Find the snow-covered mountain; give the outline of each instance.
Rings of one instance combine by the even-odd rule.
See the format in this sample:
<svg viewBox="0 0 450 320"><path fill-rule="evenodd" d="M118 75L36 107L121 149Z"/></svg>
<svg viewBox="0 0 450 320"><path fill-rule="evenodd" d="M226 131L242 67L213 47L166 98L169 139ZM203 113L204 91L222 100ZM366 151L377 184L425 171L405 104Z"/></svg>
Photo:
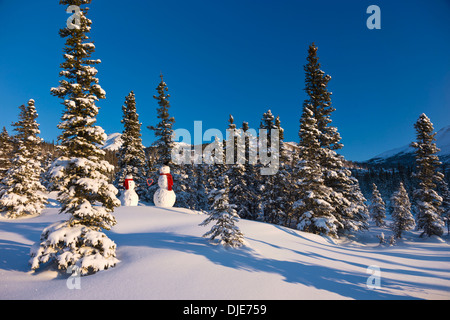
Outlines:
<svg viewBox="0 0 450 320"><path fill-rule="evenodd" d="M425 239L419 237L420 231L407 231L394 247L380 246L377 236L383 231L388 238L392 233L389 229L372 226L369 231L358 235L352 241L343 239L337 240L266 223L241 219L237 224L244 234L246 246L229 250L209 243L202 235L211 227L198 226L207 217L200 212L179 208L159 208L142 203L135 207L118 207L114 213L118 223L106 235L117 244L117 257L120 261L115 267L89 276L78 278L71 274L62 275L49 264L32 272L28 263L30 248L39 238L43 229L54 222L67 219L66 215L59 214L60 205L56 200L56 191L49 194L50 204L39 216L15 220L0 218L0 300L11 299L201 299L239 300L308 299L450 299L450 247L444 239L436 237ZM381 278L380 288L369 287L377 269Z"/></svg>
<svg viewBox="0 0 450 320"><path fill-rule="evenodd" d="M121 138L122 134L120 133L113 133L107 135L107 138L103 147L102 148L102 149L112 151L116 151L119 149L123 142Z"/></svg>
<svg viewBox="0 0 450 320"><path fill-rule="evenodd" d="M415 161L414 150L410 145L405 145L405 146L393 149L382 153L365 162L369 164L391 165L395 165L399 163L406 165L414 164ZM445 163L450 164L450 125L445 127L438 131L435 137L436 139L436 144L440 151L438 154L441 162Z"/></svg>

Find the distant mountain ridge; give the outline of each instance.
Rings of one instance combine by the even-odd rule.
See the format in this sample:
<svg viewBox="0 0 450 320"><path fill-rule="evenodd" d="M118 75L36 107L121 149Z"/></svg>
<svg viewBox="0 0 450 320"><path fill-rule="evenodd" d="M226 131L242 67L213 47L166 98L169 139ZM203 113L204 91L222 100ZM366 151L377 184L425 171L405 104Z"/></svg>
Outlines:
<svg viewBox="0 0 450 320"><path fill-rule="evenodd" d="M123 142L121 138L122 134L120 133L111 133L113 134L108 134L105 143L102 148L102 149L112 151L116 151L119 149Z"/></svg>
<svg viewBox="0 0 450 320"><path fill-rule="evenodd" d="M415 159L414 148L409 145L405 145L405 146L393 149L382 153L364 162L365 163L373 165L392 166L399 164L408 165L412 165L415 163ZM437 155L439 156L440 161L446 164L450 164L450 125L441 129L437 132L435 137L437 146L440 150Z"/></svg>

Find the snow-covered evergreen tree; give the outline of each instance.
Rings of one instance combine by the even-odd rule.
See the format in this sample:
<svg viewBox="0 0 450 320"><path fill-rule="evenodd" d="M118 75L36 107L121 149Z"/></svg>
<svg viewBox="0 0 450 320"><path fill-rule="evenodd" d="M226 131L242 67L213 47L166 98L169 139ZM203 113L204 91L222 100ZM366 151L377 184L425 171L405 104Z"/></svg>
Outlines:
<svg viewBox="0 0 450 320"><path fill-rule="evenodd" d="M263 221L276 224L279 222L278 218L280 214L280 207L278 198L279 194L273 190L279 186L275 186L275 175L260 175L261 185L261 206ZM274 121L275 117L269 109L268 111L264 113L262 119L260 123L260 129L266 130L267 134L267 145L260 145L260 155L261 151L266 153L270 156L277 157L280 155L276 154L272 154L271 145L272 140L271 138L272 130L278 129L275 125ZM262 168L264 166L261 164Z"/></svg>
<svg viewBox="0 0 450 320"><path fill-rule="evenodd" d="M277 213L278 219L278 223L289 227L292 216L292 207L295 200L295 187L292 186L292 162L293 160L289 151L288 151L284 142L284 130L281 126L281 122L278 115L275 119L275 126L279 132L279 169L274 178L274 194L275 192L279 208Z"/></svg>
<svg viewBox="0 0 450 320"><path fill-rule="evenodd" d="M313 44L309 46L308 52L307 63L304 67L305 73L305 90L308 96L303 105L311 110L316 121L319 132L318 139L321 147L325 151L320 153L320 157L318 159L323 175L324 184L329 187L334 191L331 195L330 203L335 209L335 217L340 223L339 233L342 234L360 230L364 230L368 228L368 210L365 204L365 199L360 190L358 181L351 175L351 171L345 167L344 157L338 154L334 151L342 148L341 138L336 127L332 126L331 114L335 111L331 103L331 92L327 89L328 83L332 78L322 71L317 54L317 47Z"/></svg>
<svg viewBox="0 0 450 320"><path fill-rule="evenodd" d="M360 189L358 180L352 176L351 171L344 166L345 161L344 158L333 150L326 150L330 157L326 157L328 164L323 166L324 182L327 186L332 188L334 192L331 197L332 199L332 204L336 211L336 217L341 223L343 228L338 230L340 234L345 234L368 229L369 211L365 203L366 200Z"/></svg>
<svg viewBox="0 0 450 320"><path fill-rule="evenodd" d="M82 275L96 272L114 266L118 261L115 254L116 246L101 230L108 230L117 223L112 213L115 207L120 206L120 201L116 198L117 190L108 180L108 176L115 168L105 160L105 152L101 148L104 144L106 135L101 127L95 124L99 109L96 105L97 100L105 98L105 92L98 83L97 70L94 66L102 61L90 59L96 48L88 36L91 29L91 20L87 18L88 8L84 7L80 9L79 22L73 29L65 28L60 30L60 36L66 39L64 50L64 61L61 65L62 70L59 75L65 78L60 81L58 87L51 89L52 94L62 99L65 110L58 127L63 133L59 136L60 144L59 149L62 156L55 161L52 172L54 177L58 179L59 190L58 199L61 204L61 212L72 215L69 220L51 225L42 232L40 242L32 247L30 264L34 270L41 264L51 260L55 261L59 269L65 270L70 266L78 266ZM61 0L60 4L68 6L89 4L92 0Z"/></svg>
<svg viewBox="0 0 450 320"><path fill-rule="evenodd" d="M0 184L1 186L1 181L5 177L6 173L10 166L13 148L13 143L12 138L8 133L5 126L0 134Z"/></svg>
<svg viewBox="0 0 450 320"><path fill-rule="evenodd" d="M176 173L174 174L177 180L177 184L174 188L176 195L176 201L175 206L195 210L200 210L198 199L197 173L195 165L191 164L179 164L174 167Z"/></svg>
<svg viewBox="0 0 450 320"><path fill-rule="evenodd" d="M442 197L442 215L441 215L444 221L447 226L447 231L449 235L450 233L450 189L447 183L443 180L440 185L440 193Z"/></svg>
<svg viewBox="0 0 450 320"><path fill-rule="evenodd" d="M324 184L322 172L319 162L321 155L325 150L321 148L319 140L320 132L317 127L317 123L312 112L308 106L304 106L299 133L301 149L299 159L295 164L293 169L293 173L297 189L295 202L293 206L298 223L297 228L303 231L336 237L339 228L343 228L341 224L335 217L335 208L331 205L333 190Z"/></svg>
<svg viewBox="0 0 450 320"><path fill-rule="evenodd" d="M205 147L203 154L203 160L205 165L207 165L206 174L206 188L208 193L212 190L219 187L222 182L221 180L226 171L226 166L224 163L224 145L222 140L217 136L214 137L214 142Z"/></svg>
<svg viewBox="0 0 450 320"><path fill-rule="evenodd" d="M53 155L51 152L47 152L47 153L44 158L42 164L42 171L40 179L42 185L49 191L54 191L53 185L51 172L51 168L54 160Z"/></svg>
<svg viewBox="0 0 450 320"><path fill-rule="evenodd" d="M268 130L268 136L270 137L270 131L272 129L277 129L274 122L275 118L270 109L268 111L264 113L260 123L260 129L263 129ZM267 139L270 141L270 138Z"/></svg>
<svg viewBox="0 0 450 320"><path fill-rule="evenodd" d="M123 142L117 153L119 170L116 174L114 184L119 189L123 189L123 185L126 175L131 174L136 185L135 190L139 197L142 198L147 194L147 185L146 176L148 171L146 158L141 136L141 126L136 109L136 104L134 92L132 90L126 98L125 103L122 107L123 117L121 121L124 125L124 129L121 138Z"/></svg>
<svg viewBox="0 0 450 320"><path fill-rule="evenodd" d="M233 133L226 142L226 149L230 149L225 153L231 156L232 152L229 150L233 150L233 163L225 165L227 169L226 174L230 181L229 192L229 203L233 205L239 217L247 217L251 215L250 213L249 202L252 201L252 194L251 189L249 189L247 185L245 165L245 150L237 144L243 134L243 130L237 130L232 114L230 116L229 121L228 130L233 132ZM242 157L239 162L238 157ZM240 163L242 159L244 163Z"/></svg>
<svg viewBox="0 0 450 320"><path fill-rule="evenodd" d="M336 127L331 126L331 113L336 110L331 106L331 92L326 88L331 77L323 72L317 56L317 48L313 43L308 50L307 63L304 68L305 72L305 90L308 96L303 105L303 114L301 119L300 140L300 153L295 155L293 176L297 181L291 189L299 188L298 193L302 194L300 201L296 200L295 207L304 209L305 203L303 199L309 195L304 193L308 188L306 181L311 181L310 183L320 189L328 189L326 199L323 203L327 208L323 208L329 218L329 222L335 227L329 229L333 235L341 234L361 230L368 229L368 211L365 203L365 199L360 190L358 181L351 176L351 172L345 166L343 157L337 154L335 150L342 148L341 139ZM310 218L304 220L311 226ZM305 228L305 223L301 223L300 227ZM310 213L304 217L314 216Z"/></svg>
<svg viewBox="0 0 450 320"><path fill-rule="evenodd" d="M393 222L392 227L394 234L395 238L402 238L402 231L408 231L414 229L415 225L415 221L412 215L411 210L411 204L407 192L402 183L401 182L398 191L393 194L390 200L390 205L392 209L391 214Z"/></svg>
<svg viewBox="0 0 450 320"><path fill-rule="evenodd" d="M184 175L180 166L174 166L174 162L172 158L172 151L175 146L173 139L174 132L173 125L175 123L175 119L169 115L170 104L167 84L164 81L162 73L160 76L161 80L156 89L158 94L152 97L157 100L158 106L157 111L157 118L160 119L159 123L155 126L148 126L147 128L153 131L156 139L153 145L155 148L155 159L152 160L149 169L149 176L153 178L156 181L159 175L159 169L164 165L171 167L171 172L174 182L173 189L177 197L176 206L184 205L183 198L184 188L181 180ZM153 195L158 188L158 184L154 184L148 188L147 195L147 199L153 199Z"/></svg>
<svg viewBox="0 0 450 320"><path fill-rule="evenodd" d="M16 149L12 158L10 167L2 181L0 191L0 213L9 218L16 218L28 215L40 214L42 210L47 202L46 189L40 182L40 176L42 172L40 152L40 145L43 140L37 136L40 132L39 125L36 121L38 115L36 111L34 99L29 99L27 106L23 105L19 107L21 111L19 117L19 121L13 124L17 133L14 138L16 142Z"/></svg>
<svg viewBox="0 0 450 320"><path fill-rule="evenodd" d="M208 193L207 186L207 165L203 164L195 164L196 180L196 184L195 182L196 188L195 194L197 198L197 200L198 210L203 211L203 210L207 210L208 206L207 193Z"/></svg>
<svg viewBox="0 0 450 320"><path fill-rule="evenodd" d="M228 121L229 122L228 129L232 129L232 130L236 129L236 124L234 124L234 118L230 113Z"/></svg>
<svg viewBox="0 0 450 320"><path fill-rule="evenodd" d="M392 246L396 244L396 239L395 241L396 237L393 235L392 234L389 238L389 242L388 242L390 246Z"/></svg>
<svg viewBox="0 0 450 320"><path fill-rule="evenodd" d="M342 145L340 142L341 138L336 127L330 126L331 122L331 115L335 110L331 104L331 93L327 88L328 83L331 79L331 75L326 75L321 69L321 65L317 53L318 48L313 42L308 49L307 63L304 67L305 75L305 90L308 96L304 103L312 112L317 122L317 127L320 133L319 140L321 146L333 150L341 149Z"/></svg>
<svg viewBox="0 0 450 320"><path fill-rule="evenodd" d="M161 76L161 81L156 89L159 94L152 97L158 101L159 108L157 110L157 116L161 121L155 126L148 126L149 129L154 131L154 135L158 139L152 144L157 147L157 157L156 164L157 170L162 165L167 165L169 166L173 165L172 154L172 150L174 147L173 137L174 131L172 127L175 122L174 117L171 117L169 113L170 103L168 99L171 95L166 93L168 90L167 85L164 81L162 73Z"/></svg>
<svg viewBox="0 0 450 320"><path fill-rule="evenodd" d="M442 211L440 207L442 202L442 197L436 192L437 184L443 180L443 174L437 170L441 163L437 155L438 149L435 142L435 135L433 125L430 120L425 114L421 114L414 126L416 130L416 141L410 145L415 148L416 160L416 171L415 176L418 181L418 188L414 191L413 196L415 201L416 215L416 221L418 229L423 231L422 235L432 236L433 235L442 235L444 230L444 223L441 216Z"/></svg>
<svg viewBox="0 0 450 320"><path fill-rule="evenodd" d="M374 183L373 186L373 190L371 199L371 203L369 207L370 214L373 221L375 222L376 226L381 227L385 226L386 211L385 204L377 187Z"/></svg>
<svg viewBox="0 0 450 320"><path fill-rule="evenodd" d="M231 247L233 248L242 246L244 243L244 235L237 226L238 218L234 205L229 203L229 186L230 182L227 176L223 176L221 189L213 189L209 194L209 200L211 204L209 215L199 226L206 226L212 222L215 222L211 229L202 236L205 237L209 237L210 242L217 239L218 243L226 247Z"/></svg>
<svg viewBox="0 0 450 320"><path fill-rule="evenodd" d="M386 244L386 241L385 237L384 232L381 232L381 234L375 236L379 239L379 244L382 245Z"/></svg>
<svg viewBox="0 0 450 320"><path fill-rule="evenodd" d="M230 203L234 205L237 213L239 217L246 218L250 217L251 215L249 204L252 200L253 195L252 190L248 187L247 183L245 167L243 164L234 164L228 169L227 174L230 178L230 185L229 198Z"/></svg>
<svg viewBox="0 0 450 320"><path fill-rule="evenodd" d="M292 190L290 182L290 166L283 140L284 140L284 130L281 126L280 116L274 117L270 109L263 116L261 123L260 128L268 131L268 142L272 159L277 158L279 165L277 172L272 175L261 176L262 183L261 208L263 212L264 220L270 223L281 224L286 224L288 220L288 216L292 209L293 200L292 195ZM278 130L278 146L271 146L272 140L270 130Z"/></svg>
<svg viewBox="0 0 450 320"><path fill-rule="evenodd" d="M252 138L250 134L248 122L244 121L242 125L242 133L244 137L244 143L245 147L244 156L244 173L242 185L246 194L241 198L243 202L241 206L241 210L238 213L240 217L253 220L257 219L261 204L261 194L258 189L260 181L260 172L257 166L253 163L251 163L250 154L257 154L257 143L253 143Z"/></svg>

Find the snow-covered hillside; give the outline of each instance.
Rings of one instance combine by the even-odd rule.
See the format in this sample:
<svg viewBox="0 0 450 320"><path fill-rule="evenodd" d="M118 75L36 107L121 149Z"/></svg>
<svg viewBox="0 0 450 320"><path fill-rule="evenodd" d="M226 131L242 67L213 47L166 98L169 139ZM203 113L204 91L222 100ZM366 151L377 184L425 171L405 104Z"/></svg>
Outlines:
<svg viewBox="0 0 450 320"><path fill-rule="evenodd" d="M412 163L414 160L414 148L409 145L405 145L405 146L393 149L382 153L378 155L367 161L368 163L375 164L381 164L389 162L398 162L408 164ZM438 154L441 161L446 163L450 163L450 125L443 128L437 132L435 138L437 147L441 150Z"/></svg>
<svg viewBox="0 0 450 320"><path fill-rule="evenodd" d="M208 229L197 225L205 219L205 215L186 209L175 208L165 209L145 205L117 208L115 213L118 223L107 235L118 244L117 254L121 262L114 268L88 276L79 278L80 289L74 288L76 279L69 278L70 274L61 275L49 265L32 273L28 265L30 246L39 239L42 230L53 221L68 218L58 213L58 203L52 199L51 205L40 216L16 220L0 219L0 299L405 299L413 298L436 299L450 299L450 245L440 238L419 239L417 232L405 232L405 241L393 247L379 246L375 235L383 231L389 236L390 230L375 228L359 236L358 241L339 241L270 224L245 220L239 220L239 226L245 235L247 246L236 249L226 249L208 243L202 236ZM368 266L378 266L381 272L380 289L367 288Z"/></svg>

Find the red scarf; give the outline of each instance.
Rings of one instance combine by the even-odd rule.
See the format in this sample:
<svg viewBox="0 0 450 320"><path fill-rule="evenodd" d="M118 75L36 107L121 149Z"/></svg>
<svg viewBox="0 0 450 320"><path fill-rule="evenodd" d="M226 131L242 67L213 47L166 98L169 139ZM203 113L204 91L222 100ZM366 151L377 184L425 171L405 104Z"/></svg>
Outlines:
<svg viewBox="0 0 450 320"><path fill-rule="evenodd" d="M123 184L126 190L130 189L129 188L129 181L133 181L133 179L125 179L124 184Z"/></svg>
<svg viewBox="0 0 450 320"><path fill-rule="evenodd" d="M160 175L165 175L167 176L168 184L168 190L171 191L172 189L173 183L173 179L170 173L160 173Z"/></svg>

